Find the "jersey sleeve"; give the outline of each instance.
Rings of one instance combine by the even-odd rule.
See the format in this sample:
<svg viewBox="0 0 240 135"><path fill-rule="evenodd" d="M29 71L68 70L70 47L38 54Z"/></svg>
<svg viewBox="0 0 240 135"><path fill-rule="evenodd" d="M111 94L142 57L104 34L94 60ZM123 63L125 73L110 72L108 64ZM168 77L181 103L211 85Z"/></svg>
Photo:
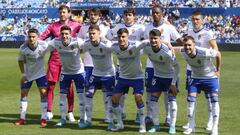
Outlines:
<svg viewBox="0 0 240 135"><path fill-rule="evenodd" d="M48 25L47 29L42 33L39 37L40 40L44 40L50 37L51 37L51 35L52 25Z"/></svg>
<svg viewBox="0 0 240 135"><path fill-rule="evenodd" d="M175 41L182 36L178 33L178 32L174 26L172 26L171 29L171 39Z"/></svg>
<svg viewBox="0 0 240 135"><path fill-rule="evenodd" d="M18 61L24 61L24 55L21 49L21 46L19 52L18 57Z"/></svg>
<svg viewBox="0 0 240 135"><path fill-rule="evenodd" d="M55 43L55 39L51 40L47 42L48 46L46 50L47 51L51 51L56 47Z"/></svg>
<svg viewBox="0 0 240 135"><path fill-rule="evenodd" d="M210 57L213 58L217 56L217 51L216 51L212 49L206 49L206 54L205 52L206 57Z"/></svg>
<svg viewBox="0 0 240 135"><path fill-rule="evenodd" d="M208 37L207 41L213 40L217 39L216 38L213 32L214 31L209 30L208 30L207 34L208 32L207 39Z"/></svg>

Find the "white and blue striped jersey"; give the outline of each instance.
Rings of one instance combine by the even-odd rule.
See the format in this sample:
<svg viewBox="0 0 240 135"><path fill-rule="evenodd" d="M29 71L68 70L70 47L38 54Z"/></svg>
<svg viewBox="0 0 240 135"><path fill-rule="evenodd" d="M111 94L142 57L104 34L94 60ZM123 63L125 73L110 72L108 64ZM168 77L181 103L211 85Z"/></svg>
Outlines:
<svg viewBox="0 0 240 135"><path fill-rule="evenodd" d="M116 54L118 61L119 61L120 71L119 70L120 74L119 77L125 79L140 79L144 78L144 75L142 70L142 66L140 58L140 50L146 46L148 44L144 43L142 43L135 41L137 42L129 42L128 44L128 48L125 50L121 50L118 43L114 43L112 46L112 50L114 54Z"/></svg>
<svg viewBox="0 0 240 135"><path fill-rule="evenodd" d="M110 29L107 33L106 38L110 40L115 40L116 42L117 38L117 31L122 28L126 28L129 32L129 41L141 41L139 40L143 39L144 29L144 25L136 23L135 22L132 26L128 26L123 23L119 23L121 24L117 24L114 28Z"/></svg>
<svg viewBox="0 0 240 135"><path fill-rule="evenodd" d="M172 84L175 84L177 80L179 73L179 66L175 56L172 52L168 47L167 45L163 44L160 45L160 50L157 52L155 52L153 51L151 46L150 45L145 47L143 50L143 51L148 57L152 63L153 64L154 72L154 76L161 78L172 78Z"/></svg>
<svg viewBox="0 0 240 135"><path fill-rule="evenodd" d="M163 22L160 26L157 27L153 26L152 22L151 24L148 24L145 26L144 39L149 39L149 32L154 29L158 29L161 33L161 40L163 40L165 42L171 43L172 40L175 41L182 36L177 32L177 31L175 27L173 25L169 24ZM150 60L148 58L147 60L147 65L145 66L149 67L153 67L153 66Z"/></svg>
<svg viewBox="0 0 240 135"><path fill-rule="evenodd" d="M51 49L56 48L60 56L60 61L62 66L61 73L66 74L76 74L83 73L84 71L84 66L80 57L80 52L81 48L80 48L84 42L79 38L71 38L70 44L67 46L63 45L63 44L60 38L56 38L48 42L50 50Z"/></svg>
<svg viewBox="0 0 240 135"><path fill-rule="evenodd" d="M25 66L25 73L28 80L29 81L31 81L39 78L46 75L44 66L45 64L45 62L44 57L48 46L46 42L42 41L37 41L37 46L34 50L30 49L30 47L26 44L21 45L20 48L18 57L18 61L24 61Z"/></svg>
<svg viewBox="0 0 240 135"><path fill-rule="evenodd" d="M89 38L89 29L90 25L89 23L84 25L83 25L80 30L78 34L78 37L84 40L88 40ZM91 67L93 67L93 64L91 56L90 56L89 52L85 52L83 56L83 60L84 66ZM101 37L105 37L107 33L107 32L110 28L107 26L99 22L99 23L96 24L99 26L101 33L100 37L101 35Z"/></svg>
<svg viewBox="0 0 240 135"><path fill-rule="evenodd" d="M94 46L92 45L90 40L86 40L88 41L85 41L82 47L84 52L88 51L92 58L94 67L93 69L93 73L92 74L96 76L105 76L103 77L110 76L114 76L115 72L114 65L113 66L113 61L111 49L111 44L113 44L109 41L100 41L99 45L98 46Z"/></svg>
<svg viewBox="0 0 240 135"><path fill-rule="evenodd" d="M212 49L208 49L199 47L196 47L196 53L197 53L195 57L193 58L189 57L186 53L183 47L182 49L181 47L180 51L186 61L191 68L192 70L192 78L205 79L214 78L218 77L215 74L216 68L213 62L212 63L212 58L215 58L218 52Z"/></svg>

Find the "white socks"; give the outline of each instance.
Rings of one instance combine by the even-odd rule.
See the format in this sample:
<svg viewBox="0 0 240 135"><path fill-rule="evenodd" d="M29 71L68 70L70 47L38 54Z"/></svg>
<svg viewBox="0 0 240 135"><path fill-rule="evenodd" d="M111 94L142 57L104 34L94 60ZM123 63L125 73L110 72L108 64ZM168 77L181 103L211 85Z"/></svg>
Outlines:
<svg viewBox="0 0 240 135"><path fill-rule="evenodd" d="M60 109L61 119L65 119L66 120L67 104L66 106L67 102L66 100L67 94L60 93Z"/></svg>
<svg viewBox="0 0 240 135"><path fill-rule="evenodd" d="M20 103L20 117L21 119L25 119L26 115L27 108L28 106L28 102L27 97L23 97L25 98L21 98Z"/></svg>
<svg viewBox="0 0 240 135"><path fill-rule="evenodd" d="M176 101L171 101L169 102L170 106L170 115L171 117L170 126L174 126L175 127L177 116L177 108L178 110Z"/></svg>

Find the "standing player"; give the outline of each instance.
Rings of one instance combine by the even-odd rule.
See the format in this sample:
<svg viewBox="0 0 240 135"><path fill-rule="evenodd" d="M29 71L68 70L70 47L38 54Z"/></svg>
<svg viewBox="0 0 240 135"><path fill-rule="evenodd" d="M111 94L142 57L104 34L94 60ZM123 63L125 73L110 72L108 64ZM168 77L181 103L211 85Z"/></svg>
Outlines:
<svg viewBox="0 0 240 135"><path fill-rule="evenodd" d="M172 39L173 40L177 42L179 44L181 35L176 31L176 28L172 25L165 22L163 18L163 13L160 6L158 5L157 5L152 8L152 15L153 23L149 24L145 26L144 39L149 39L149 32L153 29L158 29L161 33L161 40L165 42L170 43ZM146 122L147 122L152 119L149 103L151 98L151 94L149 91L149 90L151 86L152 79L154 75L154 71L153 66L150 60L148 59L147 58L146 72L145 76L146 80L146 86L147 92L146 105L147 111ZM168 100L168 93L166 92L164 92L164 96L166 115L166 119L164 125L169 125L170 121L170 114Z"/></svg>
<svg viewBox="0 0 240 135"><path fill-rule="evenodd" d="M70 27L68 26L62 26L60 32L61 32L61 36L60 38L56 38L49 42L48 41L49 46L47 47L51 49L51 50L55 48L59 52L60 60L62 66L60 80L60 106L61 120L55 125L60 126L61 126L65 124L66 120L66 113L67 109L66 104L66 99L72 80L74 80L78 96L79 104L79 111L84 110L85 106L84 105L84 69L82 61L80 57L80 47L83 43L83 41L77 38L72 38L71 35L72 32ZM84 113L80 111L80 120L84 120Z"/></svg>
<svg viewBox="0 0 240 135"><path fill-rule="evenodd" d="M63 5L58 8L59 18L60 20L57 22L50 24L44 32L40 35L39 39L44 40L50 37L51 38L60 37L60 28L64 25L71 27L72 31L71 35L74 36L76 36L76 34L79 30L81 28L80 24L69 19L71 15L71 12L69 7L65 5ZM53 98L53 93L56 82L58 82L61 70L61 67L59 55L56 49L52 50L50 56L48 63L48 70L47 74L48 80L48 111L47 115L49 120L53 118L52 110ZM72 88L72 86L68 92L68 119L73 122L75 119L72 112L73 110L74 101L74 97Z"/></svg>
<svg viewBox="0 0 240 135"><path fill-rule="evenodd" d="M89 34L87 34L89 30L90 25L98 25L100 27L101 33L101 37L105 37L105 36L107 32L110 28L104 24L100 21L101 13L100 9L94 9L96 8L92 9L91 9L88 11L89 19L90 22L86 24L83 25L80 30L78 34L78 37L84 39L84 40L88 40L89 38ZM84 55L83 59L84 67L86 73L85 82L85 89L88 90L89 88L89 81L91 74L92 76L93 65L92 58L89 52L85 52ZM108 101L107 94L105 90L103 90L103 98L105 110L105 122L109 122L109 112L107 111L107 107Z"/></svg>
<svg viewBox="0 0 240 135"><path fill-rule="evenodd" d="M105 89L106 98L105 100L107 103L106 111L108 114L112 114L112 105L111 98L115 83L115 76L114 78L115 71L112 58L111 47L111 42L109 41L105 41L100 38L100 32L101 34L100 28L99 26L95 24L96 25L90 25L88 32L89 32L89 36L90 40L87 40L82 47L84 52L88 51L92 58L93 62L93 66L94 66L92 75L90 76L88 89L86 90L85 107L87 119L86 122L80 121L79 126L80 128L84 128L89 127L92 125L92 119L93 101L93 97L97 89ZM108 120L110 124L109 127L113 123L111 115L107 115L110 116Z"/></svg>
<svg viewBox="0 0 240 135"><path fill-rule="evenodd" d="M183 40L183 42L184 48L181 48L180 51L188 64L191 68L192 71L191 78L188 89L188 98L187 96L188 104L188 116L189 128L185 131L182 133L187 134L191 134L194 130L195 126L194 115L195 105L197 94L199 90L203 90L208 94L210 95L212 106L212 118L213 116L212 123L212 128L211 135L217 135L218 133L219 114L220 110L218 99L219 87L219 80L218 80L220 73L221 60L221 56L220 52L212 49L209 49L197 47L194 38L191 36L185 36ZM216 59L216 66L215 66L212 61L212 57Z"/></svg>
<svg viewBox="0 0 240 135"><path fill-rule="evenodd" d="M218 51L218 48L216 40L212 31L207 29L203 27L204 22L202 13L198 11L196 11L192 13L191 22L192 20L193 29L191 29L188 31L188 35L190 35L194 38L196 46L197 46L210 49L210 48L215 50ZM212 108L210 95L205 92L205 95L207 103L208 116L208 120L206 128L207 131L211 131L212 129ZM191 75L191 69L188 64L187 67L187 71L186 88L187 88L189 84L188 85ZM189 125L189 123L185 126L182 126L187 129ZM195 111L194 109L194 113L193 118L195 115ZM199 92L201 92L200 90Z"/></svg>
<svg viewBox="0 0 240 135"><path fill-rule="evenodd" d="M143 39L144 26L141 24L136 23L136 14L134 9L133 8L129 8L124 10L124 23L117 24L114 28L109 30L106 36L107 39L112 40L117 40L117 31L121 28L126 28L129 32L129 38L128 36L129 41L139 41ZM126 116L124 112L124 106L125 96L125 92L124 94L120 100L120 107L123 119L124 118L126 117ZM140 116L137 113L135 121L137 123L141 122L140 121L138 116ZM119 73L118 74L119 66L117 66L117 74L116 76L118 79Z"/></svg>
<svg viewBox="0 0 240 135"><path fill-rule="evenodd" d="M39 35L39 33L37 29L29 29L28 34L28 41L20 47L20 50L18 58L19 67L22 74L21 83L21 89L20 110L20 119L14 124L19 125L24 125L25 123L25 117L28 105L28 101L27 97L33 81L35 80L39 89L41 100L41 126L45 127L46 126L47 126L46 118L47 108L47 82L46 75L44 67L45 64L44 59L45 51L47 48L47 43L40 41L37 40Z"/></svg>
<svg viewBox="0 0 240 135"><path fill-rule="evenodd" d="M116 117L117 121L117 124L112 127L111 130L113 131L117 131L123 129L124 127L121 115L121 111L119 107L119 101L122 95L128 91L129 87L133 87L135 97L135 101L138 109L138 112L140 120L140 127L139 132L141 133L146 132L146 130L144 118L144 104L142 98L142 97L144 90L144 80L143 82L144 75L142 71L142 68L140 58L140 51L145 45L144 43L140 44L139 42L129 42L128 39L129 33L127 29L126 28L122 28L117 31L118 37L118 43L113 44L112 46L112 50L114 54L116 54L117 58L119 62L120 70L119 74L120 72L119 78L113 93L112 100L113 112Z"/></svg>
<svg viewBox="0 0 240 135"><path fill-rule="evenodd" d="M152 86L150 89L151 94L150 107L152 111L152 116L154 125L155 126L148 131L152 133L157 131L155 130L159 130L159 115L158 104L158 100L162 92L168 92L168 96L170 107L170 126L169 133L171 134L175 134L176 132L175 126L176 122L177 114L177 106L176 99L177 91L176 84L179 74L179 65L174 54L173 54L172 50L169 49L168 46L162 43L160 38L161 36L161 32L156 29L152 29L149 34L150 46L145 47L143 50L146 55L148 55L149 58L153 64L154 70L154 76L152 80Z"/></svg>

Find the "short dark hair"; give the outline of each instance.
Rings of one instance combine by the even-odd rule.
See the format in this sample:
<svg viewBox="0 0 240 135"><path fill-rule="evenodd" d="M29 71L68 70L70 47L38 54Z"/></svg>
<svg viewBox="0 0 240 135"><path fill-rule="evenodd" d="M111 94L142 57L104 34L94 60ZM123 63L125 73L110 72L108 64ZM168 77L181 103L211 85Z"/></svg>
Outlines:
<svg viewBox="0 0 240 135"><path fill-rule="evenodd" d="M69 30L71 33L71 28L68 26L65 25L61 27L60 31L67 30Z"/></svg>
<svg viewBox="0 0 240 135"><path fill-rule="evenodd" d="M64 9L67 9L68 12L71 12L70 6L69 8L67 5L60 5L58 9L58 11L60 11Z"/></svg>
<svg viewBox="0 0 240 135"><path fill-rule="evenodd" d="M88 30L96 30L100 31L100 29L98 25L94 24L90 25Z"/></svg>
<svg viewBox="0 0 240 135"><path fill-rule="evenodd" d="M131 14L136 15L135 9L133 8L128 8L124 10L124 15L128 13L133 13Z"/></svg>
<svg viewBox="0 0 240 135"><path fill-rule="evenodd" d="M149 34L149 35L158 36L160 37L161 36L161 32L157 29L154 29L150 31Z"/></svg>
<svg viewBox="0 0 240 135"><path fill-rule="evenodd" d="M101 10L97 8L91 8L93 9L89 9L88 14L91 12L96 13L100 16L101 14Z"/></svg>
<svg viewBox="0 0 240 135"><path fill-rule="evenodd" d="M162 13L163 11L163 10L162 6L158 5L156 5L152 7L152 11L154 9L160 9Z"/></svg>
<svg viewBox="0 0 240 135"><path fill-rule="evenodd" d="M29 29L27 33L29 34L30 33L37 33L35 34L39 35L39 31L37 29L33 28L32 28L30 29Z"/></svg>
<svg viewBox="0 0 240 135"><path fill-rule="evenodd" d="M123 35L121 34L125 33L129 34L129 31L125 28L121 28L117 31L117 35Z"/></svg>
<svg viewBox="0 0 240 135"><path fill-rule="evenodd" d="M201 11L194 11L193 13L192 11L192 16L194 16L199 15L203 17L203 15Z"/></svg>
<svg viewBox="0 0 240 135"><path fill-rule="evenodd" d="M193 41L194 44L195 42L195 41L193 37L189 35L185 35L184 37L183 35L183 42L187 42L189 40Z"/></svg>

